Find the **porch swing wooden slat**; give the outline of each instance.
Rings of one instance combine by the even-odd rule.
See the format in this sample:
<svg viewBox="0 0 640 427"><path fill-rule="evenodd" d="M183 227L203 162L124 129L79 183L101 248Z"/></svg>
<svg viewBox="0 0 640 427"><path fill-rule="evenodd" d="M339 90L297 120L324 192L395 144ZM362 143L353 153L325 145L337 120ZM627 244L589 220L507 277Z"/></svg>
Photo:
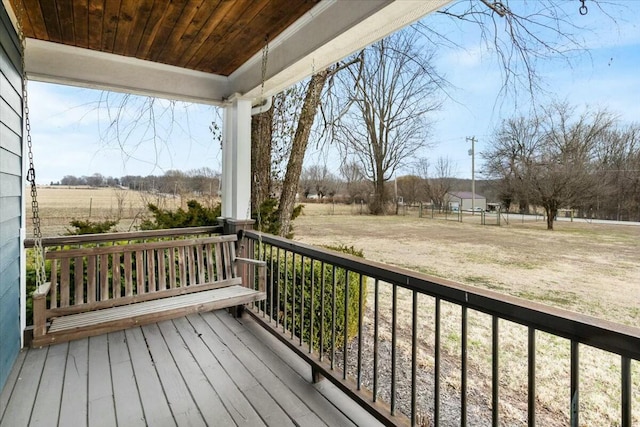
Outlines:
<svg viewBox="0 0 640 427"><path fill-rule="evenodd" d="M233 235L182 240L49 251L45 256L52 261L51 282L42 286L33 293L34 327L33 347L95 335L208 310L242 306L265 298L265 262L237 257L235 250L237 236ZM258 273L238 267L238 263L258 267ZM59 306L55 298L59 293L61 297Z"/></svg>

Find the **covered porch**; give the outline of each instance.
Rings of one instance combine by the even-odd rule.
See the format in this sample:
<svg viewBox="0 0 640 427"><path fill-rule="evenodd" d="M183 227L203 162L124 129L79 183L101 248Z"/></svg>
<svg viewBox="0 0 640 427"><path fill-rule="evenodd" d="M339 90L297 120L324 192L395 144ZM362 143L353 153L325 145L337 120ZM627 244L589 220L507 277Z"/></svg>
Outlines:
<svg viewBox="0 0 640 427"><path fill-rule="evenodd" d="M45 1L2 0L3 149L12 156L0 168L0 322L1 346L0 363L0 425L166 425L283 425L373 425L376 421L388 425L498 425L511 422L502 406L503 378L522 374L520 425L545 425L555 414L547 414L536 387L545 381L536 369L542 363L553 364L538 347L541 333L568 347L565 409L566 422L577 426L585 409L580 403L580 391L586 382L580 354L583 347L605 352L615 363L602 369L611 384L610 401L616 403L616 423L628 427L638 422L638 361L640 357L640 330L461 285L448 281L246 230L243 243L248 255L269 265L266 301L251 306L243 319L235 320L223 312L199 314L33 350L21 350L26 323L25 260L24 253L25 219L23 111L20 76L24 72L32 79L214 104L225 108L223 159L223 217L226 233L236 232L248 224L250 193L250 119L254 104L439 7L448 1L358 0L216 2L187 2L177 9L173 1L145 8L132 1L105 2L102 9L92 2L57 1L57 9ZM514 354L520 371L502 365L504 353L515 353L500 342L500 327L521 327L527 344ZM443 319L455 318L457 354L442 354ZM480 313L488 324L482 346L478 347L469 318ZM469 351L481 351L488 364L480 381L473 381L480 371L469 363ZM25 70L20 58L17 18L21 17L26 41ZM460 381L453 384L441 384L444 370L455 372ZM269 60L265 71L261 59L268 40ZM383 353L389 364L380 364Z"/></svg>

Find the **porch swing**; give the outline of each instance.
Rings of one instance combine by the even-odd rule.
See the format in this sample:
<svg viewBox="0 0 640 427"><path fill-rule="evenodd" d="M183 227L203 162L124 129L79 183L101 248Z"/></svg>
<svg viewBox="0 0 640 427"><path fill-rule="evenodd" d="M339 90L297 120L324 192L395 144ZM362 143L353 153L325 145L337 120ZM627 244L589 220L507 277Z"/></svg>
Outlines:
<svg viewBox="0 0 640 427"><path fill-rule="evenodd" d="M232 309L233 315L241 315L244 305L265 300L266 262L237 256L236 251L237 235L229 235L105 246L73 248L63 246L55 250L45 251L43 246L29 115L26 72L24 64L25 37L18 22L21 47L24 115L29 164L27 178L30 185L32 201L31 205L34 237L35 290L32 294L33 304L33 334L31 345L35 347L92 336L180 317L195 313L225 308ZM46 260L51 261L51 276L47 282Z"/></svg>

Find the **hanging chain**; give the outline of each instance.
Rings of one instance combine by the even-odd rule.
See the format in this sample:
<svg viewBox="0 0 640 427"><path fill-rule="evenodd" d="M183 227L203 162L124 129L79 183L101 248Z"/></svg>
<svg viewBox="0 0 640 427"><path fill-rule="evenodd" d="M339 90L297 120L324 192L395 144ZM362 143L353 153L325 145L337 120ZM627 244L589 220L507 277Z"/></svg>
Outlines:
<svg viewBox="0 0 640 427"><path fill-rule="evenodd" d="M28 159L29 165L27 173L27 179L30 184L32 214L32 218L34 237L34 263L37 288L46 281L46 271L44 255L44 250L42 244L41 222L39 212L39 206L37 196L37 191L32 142L28 103L27 78L25 62L26 44L26 38L22 24L25 12L21 2L19 2L20 7L16 21L18 35L20 43L21 53L22 86L23 106L25 125L24 129L28 148Z"/></svg>
<svg viewBox="0 0 640 427"><path fill-rule="evenodd" d="M588 9L584 2L587 0L580 0L582 5L581 5L579 9L579 13L584 16L585 15L587 15L588 11Z"/></svg>

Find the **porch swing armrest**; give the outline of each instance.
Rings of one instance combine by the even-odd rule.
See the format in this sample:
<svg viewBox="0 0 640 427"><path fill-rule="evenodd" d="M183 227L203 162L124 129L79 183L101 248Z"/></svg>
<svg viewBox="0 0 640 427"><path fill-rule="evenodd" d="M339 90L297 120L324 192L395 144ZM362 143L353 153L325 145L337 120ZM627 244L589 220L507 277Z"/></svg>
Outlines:
<svg viewBox="0 0 640 427"><path fill-rule="evenodd" d="M33 335L34 339L42 337L46 334L47 306L46 297L49 293L51 286L51 282L47 282L37 287L32 294L33 302Z"/></svg>
<svg viewBox="0 0 640 427"><path fill-rule="evenodd" d="M248 258L236 257L234 261L237 263L243 263L256 266L258 267L258 290L261 292L265 292L266 286L266 270L267 264L265 261Z"/></svg>
<svg viewBox="0 0 640 427"><path fill-rule="evenodd" d="M266 262L261 260L257 260L248 258L236 257L234 262L239 262L256 265L259 266L266 266Z"/></svg>
<svg viewBox="0 0 640 427"><path fill-rule="evenodd" d="M50 291L51 286L51 282L46 282L41 285L34 290L32 294L32 298L35 299L39 299L46 298L46 297Z"/></svg>

